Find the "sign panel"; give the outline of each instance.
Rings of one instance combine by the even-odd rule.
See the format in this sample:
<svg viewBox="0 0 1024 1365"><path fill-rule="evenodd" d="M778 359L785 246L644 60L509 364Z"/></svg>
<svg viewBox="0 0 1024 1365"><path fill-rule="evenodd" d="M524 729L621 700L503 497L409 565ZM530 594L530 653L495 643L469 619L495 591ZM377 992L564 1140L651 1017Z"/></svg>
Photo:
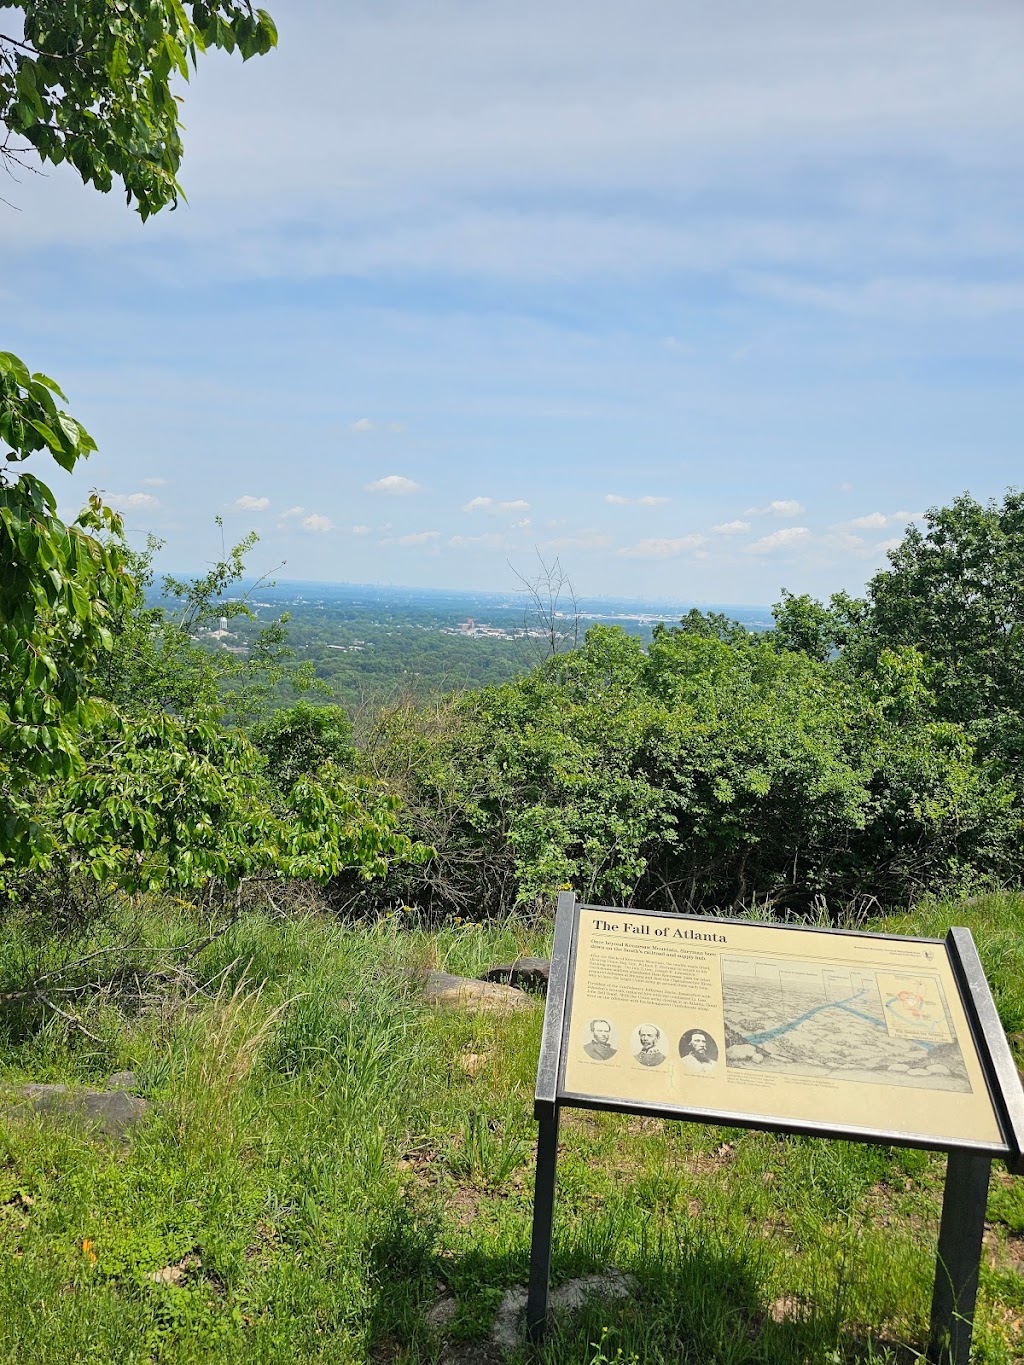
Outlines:
<svg viewBox="0 0 1024 1365"><path fill-rule="evenodd" d="M576 905L558 1085L558 1099L603 1107L660 1109L699 1119L877 1136L924 1145L966 1144L1003 1152L1007 1146L945 943Z"/></svg>

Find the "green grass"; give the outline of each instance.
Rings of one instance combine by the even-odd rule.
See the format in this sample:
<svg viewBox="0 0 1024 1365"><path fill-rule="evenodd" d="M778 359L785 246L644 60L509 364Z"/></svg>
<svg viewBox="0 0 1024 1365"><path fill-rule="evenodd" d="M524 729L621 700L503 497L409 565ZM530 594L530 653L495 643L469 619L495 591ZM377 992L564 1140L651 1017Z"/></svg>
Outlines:
<svg viewBox="0 0 1024 1365"><path fill-rule="evenodd" d="M423 931L394 918L360 928L317 916L288 921L249 915L184 970L146 979L144 965L203 931L189 906L137 905L60 944L35 925L10 923L0 936L0 995L74 957L115 944L131 930L141 986L126 972L105 991L61 998L94 1038L35 1001L7 1005L0 1021L0 1081L51 1080L94 1084L122 1067L139 1072L154 1109L127 1143L110 1142L46 1121L0 1120L0 1362L440 1362L485 1339L503 1291L526 1280L532 1200L532 1094L541 1010L501 1017L438 1013L419 1003L418 982L433 965L472 976L507 956L547 950L547 932L517 923ZM557 1328L535 1359L549 1364L800 1365L918 1360L926 1331L944 1161L919 1152L760 1134L579 1111L564 1115L553 1270L554 1282L615 1266L638 1280L635 1298L592 1305ZM991 1232L978 1309L975 1361L998 1365L1024 1359L1024 1183L995 1175L989 1205ZM1024 1030L1024 896L1000 895L965 906L934 905L876 926L931 935L963 922L974 930L1009 1033ZM455 1315L442 1331L428 1327L424 1313L442 1296L456 1299Z"/></svg>

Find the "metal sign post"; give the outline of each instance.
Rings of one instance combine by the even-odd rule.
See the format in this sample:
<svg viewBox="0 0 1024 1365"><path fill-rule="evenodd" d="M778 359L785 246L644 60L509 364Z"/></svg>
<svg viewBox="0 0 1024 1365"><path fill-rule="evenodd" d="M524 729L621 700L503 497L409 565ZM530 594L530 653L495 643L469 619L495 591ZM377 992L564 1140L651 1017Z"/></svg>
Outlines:
<svg viewBox="0 0 1024 1365"><path fill-rule="evenodd" d="M582 905L568 892L560 894L535 1097L539 1133L526 1324L530 1340L540 1342L546 1329L560 1109L567 1106L946 1151L947 1169L930 1324L929 1360L935 1365L969 1365L991 1159L1003 1158L1013 1173L1024 1173L1024 1093L969 930L953 928L944 941Z"/></svg>

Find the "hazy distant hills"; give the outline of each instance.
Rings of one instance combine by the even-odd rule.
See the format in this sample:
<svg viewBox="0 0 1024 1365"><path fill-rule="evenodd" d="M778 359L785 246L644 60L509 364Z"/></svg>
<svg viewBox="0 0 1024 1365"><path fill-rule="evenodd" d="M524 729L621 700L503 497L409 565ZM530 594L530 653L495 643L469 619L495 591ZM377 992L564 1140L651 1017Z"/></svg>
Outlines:
<svg viewBox="0 0 1024 1365"><path fill-rule="evenodd" d="M532 608L525 591L512 591L503 593L376 584L329 583L278 579L273 585L248 583L243 588L256 603L265 603L281 611L301 606L306 610L319 608L336 618L351 608L351 620L369 616L412 624L452 625L469 618L508 628L521 621ZM649 627L658 621L675 622L695 606L724 614L753 630L767 629L773 621L768 607L647 598L604 598L579 596L574 606L583 623L602 621L621 624L626 630ZM561 616L575 615L571 600L563 593L559 606Z"/></svg>

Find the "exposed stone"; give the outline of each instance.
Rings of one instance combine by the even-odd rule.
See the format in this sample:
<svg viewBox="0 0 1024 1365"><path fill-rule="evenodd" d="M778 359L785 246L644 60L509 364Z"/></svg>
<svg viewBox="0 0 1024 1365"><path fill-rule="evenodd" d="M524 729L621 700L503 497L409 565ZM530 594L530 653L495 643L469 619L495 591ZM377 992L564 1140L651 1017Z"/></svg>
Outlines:
<svg viewBox="0 0 1024 1365"><path fill-rule="evenodd" d="M636 1283L633 1277L613 1269L603 1273L581 1277L568 1281L549 1294L549 1310L572 1312L594 1298L625 1298L636 1292ZM491 1341L503 1350L513 1350L520 1346L525 1336L525 1313L527 1301L527 1288L516 1285L505 1292L492 1327Z"/></svg>
<svg viewBox="0 0 1024 1365"><path fill-rule="evenodd" d="M7 1106L6 1112L9 1117L27 1116L32 1113L41 1113L82 1123L109 1136L119 1137L142 1119L150 1107L148 1102L123 1090L101 1091L90 1089L71 1089L67 1085L31 1083L20 1087L14 1092L15 1104Z"/></svg>
<svg viewBox="0 0 1024 1365"><path fill-rule="evenodd" d="M512 962L503 964L490 968L485 974L486 980L534 990L546 990L550 973L550 959L535 957L521 957Z"/></svg>
<svg viewBox="0 0 1024 1365"><path fill-rule="evenodd" d="M428 1326L435 1329L441 1329L450 1323L456 1315L458 1306L456 1299L450 1296L446 1296L436 1301L427 1311L425 1315L425 1320Z"/></svg>
<svg viewBox="0 0 1024 1365"><path fill-rule="evenodd" d="M500 1365L504 1353L499 1351L490 1343L484 1345L460 1342L448 1344L439 1358L439 1365Z"/></svg>
<svg viewBox="0 0 1024 1365"><path fill-rule="evenodd" d="M111 1091L121 1090L126 1091L138 1090L139 1086L136 1072L129 1070L123 1070L115 1073L109 1077L106 1083L106 1090Z"/></svg>
<svg viewBox="0 0 1024 1365"><path fill-rule="evenodd" d="M428 1004L462 1009L468 1012L506 1012L531 1007L533 1002L527 993L511 986L452 975L446 972L430 972L424 987L423 997Z"/></svg>

